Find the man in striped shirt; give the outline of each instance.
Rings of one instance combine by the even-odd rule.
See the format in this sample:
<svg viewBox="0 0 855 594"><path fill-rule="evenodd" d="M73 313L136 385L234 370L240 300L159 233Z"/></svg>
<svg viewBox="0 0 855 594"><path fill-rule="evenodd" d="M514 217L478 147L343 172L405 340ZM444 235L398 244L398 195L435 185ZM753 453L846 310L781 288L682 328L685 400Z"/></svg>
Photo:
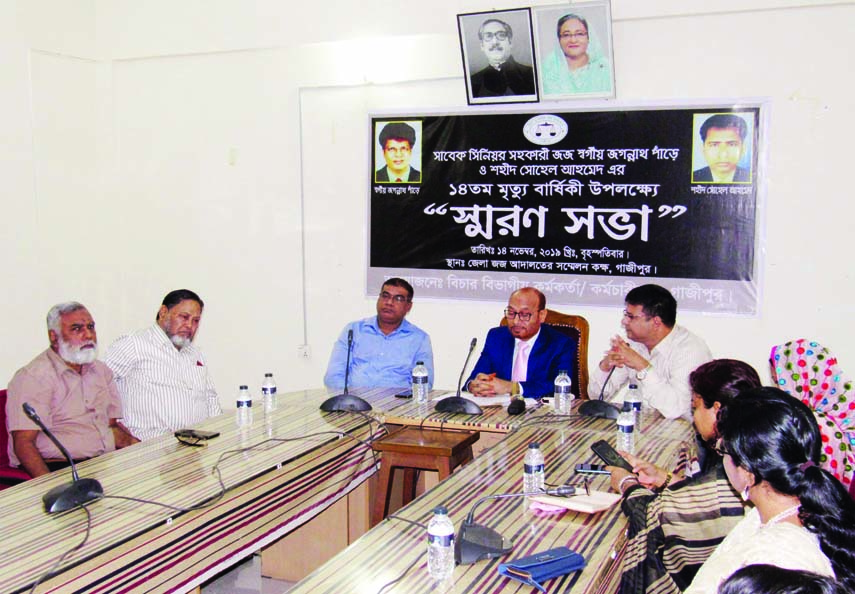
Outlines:
<svg viewBox="0 0 855 594"><path fill-rule="evenodd" d="M203 355L194 345L193 341L201 319L204 303L196 293L185 288L167 293L156 316L156 323L149 327L119 338L110 346L104 361L112 369L121 398L125 422L134 435L145 440L199 423L209 417L221 414L222 410Z"/></svg>

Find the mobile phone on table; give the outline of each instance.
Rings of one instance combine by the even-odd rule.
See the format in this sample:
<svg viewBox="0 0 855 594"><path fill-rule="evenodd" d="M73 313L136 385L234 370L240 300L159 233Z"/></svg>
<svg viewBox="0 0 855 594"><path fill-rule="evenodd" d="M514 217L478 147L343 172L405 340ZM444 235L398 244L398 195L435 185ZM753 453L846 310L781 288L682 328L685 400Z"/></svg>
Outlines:
<svg viewBox="0 0 855 594"><path fill-rule="evenodd" d="M412 398L412 392L411 390L407 390L396 394L395 395L396 398L400 398L407 399Z"/></svg>
<svg viewBox="0 0 855 594"><path fill-rule="evenodd" d="M576 464L574 469L576 473L587 474L601 474L610 475L611 473L606 469L606 465L602 464L596 464L585 463L581 464Z"/></svg>
<svg viewBox="0 0 855 594"><path fill-rule="evenodd" d="M220 436L219 431L203 431L200 429L180 429L174 433L178 439L192 439L198 441L206 441Z"/></svg>
<svg viewBox="0 0 855 594"><path fill-rule="evenodd" d="M619 467L623 468L629 472L633 472L633 468L609 443L604 440L600 440L592 444L591 448L598 457L608 465Z"/></svg>

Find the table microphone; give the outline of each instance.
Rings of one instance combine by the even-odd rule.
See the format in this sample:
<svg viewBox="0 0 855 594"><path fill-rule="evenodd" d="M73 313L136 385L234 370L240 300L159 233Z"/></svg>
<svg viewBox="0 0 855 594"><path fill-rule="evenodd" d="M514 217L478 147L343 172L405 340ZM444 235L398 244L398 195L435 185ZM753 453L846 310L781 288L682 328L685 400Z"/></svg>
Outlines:
<svg viewBox="0 0 855 594"><path fill-rule="evenodd" d="M492 528L474 522L475 509L483 502L488 500L529 496L547 495L563 497L588 494L587 486L580 487L566 485L541 491L492 495L484 497L476 501L460 528L455 543L455 560L458 565L465 564L472 564L480 560L502 556L510 552L513 548L513 544Z"/></svg>
<svg viewBox="0 0 855 594"><path fill-rule="evenodd" d="M351 327L348 331L347 344L347 352L344 387L342 393L327 399L320 405L320 410L327 412L346 411L344 412L361 411L367 411L372 410L371 405L363 399L357 396L349 395L348 390L350 360L353 340L353 331Z"/></svg>
<svg viewBox="0 0 855 594"><path fill-rule="evenodd" d="M616 368L612 367L607 376L600 392L598 400L589 400L581 404L579 408L579 415L586 416L601 418L616 419L618 418L619 409L610 403L603 400L605 389Z"/></svg>
<svg viewBox="0 0 855 594"><path fill-rule="evenodd" d="M104 494L103 488L97 480L89 478L80 479L73 459L67 450L46 426L31 405L25 402L22 406L24 412L45 434L58 448L70 464L73 482L55 487L43 496L45 511L50 514L57 513L73 509L93 500L100 499Z"/></svg>
<svg viewBox="0 0 855 594"><path fill-rule="evenodd" d="M467 399L460 396L462 388L462 383L466 368L477 343L477 338L472 338L467 356L459 378L456 394L455 396L439 400L435 406L435 411L439 412L460 413L475 415L483 414L483 411L479 405Z"/></svg>
<svg viewBox="0 0 855 594"><path fill-rule="evenodd" d="M517 397L512 399L508 406L507 411L509 415L517 415L522 414L526 409L526 405L524 397Z"/></svg>

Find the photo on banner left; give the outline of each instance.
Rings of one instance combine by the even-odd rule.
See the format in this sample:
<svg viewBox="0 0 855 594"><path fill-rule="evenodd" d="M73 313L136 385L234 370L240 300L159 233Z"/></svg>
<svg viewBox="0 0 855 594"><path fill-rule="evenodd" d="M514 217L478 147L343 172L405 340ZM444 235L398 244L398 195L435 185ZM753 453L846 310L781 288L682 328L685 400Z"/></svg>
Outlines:
<svg viewBox="0 0 855 594"><path fill-rule="evenodd" d="M538 98L531 24L531 11L527 8L511 10L463 14L457 16L468 104L477 104L536 102Z"/></svg>
<svg viewBox="0 0 855 594"><path fill-rule="evenodd" d="M374 133L375 142L374 161L374 183L401 184L420 184L422 180L421 173L421 121L415 120L408 121L389 121L376 123Z"/></svg>

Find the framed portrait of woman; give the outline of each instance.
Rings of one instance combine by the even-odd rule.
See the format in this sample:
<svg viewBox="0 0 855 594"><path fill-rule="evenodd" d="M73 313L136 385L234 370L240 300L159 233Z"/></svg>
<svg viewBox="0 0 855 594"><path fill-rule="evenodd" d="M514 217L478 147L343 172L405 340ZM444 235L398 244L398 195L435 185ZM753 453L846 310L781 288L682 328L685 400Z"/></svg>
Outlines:
<svg viewBox="0 0 855 594"><path fill-rule="evenodd" d="M607 98L615 96L614 68L610 4L608 0L593 1L533 8L536 53L538 66L538 78L542 101L580 98Z"/></svg>

